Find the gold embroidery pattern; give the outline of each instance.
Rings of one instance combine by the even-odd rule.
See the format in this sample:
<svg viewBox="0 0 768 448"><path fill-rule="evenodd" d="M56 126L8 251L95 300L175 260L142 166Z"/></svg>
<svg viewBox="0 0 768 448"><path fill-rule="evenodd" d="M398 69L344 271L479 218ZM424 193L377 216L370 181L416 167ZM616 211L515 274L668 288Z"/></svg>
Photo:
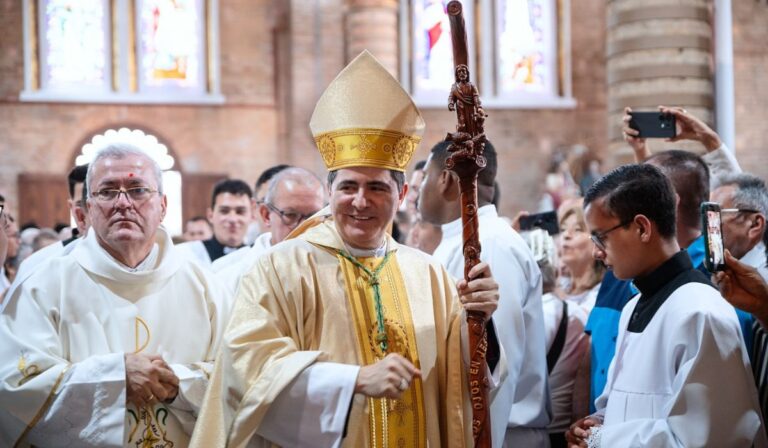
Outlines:
<svg viewBox="0 0 768 448"><path fill-rule="evenodd" d="M369 439L369 447L426 447L426 423L421 378L415 378L399 400L381 399L368 399ZM397 261L391 259L382 270L380 276L381 297L383 302L385 330L389 343L387 353L398 353L410 360L418 368L420 367L410 307ZM372 291L367 282L360 280L360 269L342 256L338 256L345 282L345 288L349 306L353 313L356 330L358 352L362 365L369 365L382 359L384 355L376 339L378 329ZM357 260L369 269L374 269L383 259L363 258Z"/></svg>
<svg viewBox="0 0 768 448"><path fill-rule="evenodd" d="M404 327L398 322L385 318L384 320L388 344L388 353L398 353L405 357L408 357L408 350L406 332ZM379 343L377 343L378 326L374 323L369 332L370 349L374 352L379 359L383 358L388 354L383 352Z"/></svg>
<svg viewBox="0 0 768 448"><path fill-rule="evenodd" d="M170 448L174 447L174 442L167 440L165 425L169 412L164 406L158 406L154 408L148 407L143 407L138 410L138 415L131 409L128 410L129 424L132 428L128 439L128 443L133 445L137 448ZM135 441L134 439L139 427L144 427Z"/></svg>
<svg viewBox="0 0 768 448"><path fill-rule="evenodd" d="M326 166L329 171L354 166L366 166L403 171L421 141L421 137L417 135L407 135L400 132L382 129L362 128L350 128L325 133L315 136L315 142Z"/></svg>
<svg viewBox="0 0 768 448"><path fill-rule="evenodd" d="M135 319L135 353L139 353L145 349L148 346L151 339L151 333L148 324L140 317L136 316ZM145 328L147 337L143 345L140 344L140 328Z"/></svg>
<svg viewBox="0 0 768 448"><path fill-rule="evenodd" d="M26 438L29 433L39 421L50 406L66 373L67 373L71 365L67 365L62 370L51 388L48 396L43 404L38 411L34 418L30 422L15 443L14 448L21 446L21 444Z"/></svg>
<svg viewBox="0 0 768 448"><path fill-rule="evenodd" d="M332 165L334 161L337 148L333 138L325 134L318 142L318 147L321 155L326 165Z"/></svg>
<svg viewBox="0 0 768 448"><path fill-rule="evenodd" d="M17 383L20 388L21 386L41 373L39 366L37 364L33 364L27 365L27 361L25 355L25 351L22 351L20 355L17 367L22 376L21 380Z"/></svg>
<svg viewBox="0 0 768 448"><path fill-rule="evenodd" d="M392 154L394 162L401 168L404 168L405 166L411 158L417 144L413 139L407 136L403 136L395 143L392 149Z"/></svg>

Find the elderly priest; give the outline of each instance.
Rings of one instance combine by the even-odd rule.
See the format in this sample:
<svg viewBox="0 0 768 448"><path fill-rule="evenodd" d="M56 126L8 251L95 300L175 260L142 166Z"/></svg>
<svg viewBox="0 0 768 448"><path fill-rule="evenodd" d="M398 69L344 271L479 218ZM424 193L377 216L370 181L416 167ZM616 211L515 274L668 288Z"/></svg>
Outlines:
<svg viewBox="0 0 768 448"><path fill-rule="evenodd" d="M406 192L403 172L419 142L425 124L412 101L398 82L366 51L350 63L329 86L317 104L310 126L325 164L329 168L330 215L313 217L296 230L298 235L271 248L242 279L208 393L193 437L192 446L263 446L372 447L376 446L435 447L471 445L469 398L461 342L463 310L479 310L489 316L497 306L498 288L486 264L475 266L468 284L462 279L457 285L441 265L421 252L398 244L386 233ZM500 355L496 341L491 339L492 351ZM491 364L503 368L499 361Z"/></svg>
<svg viewBox="0 0 768 448"><path fill-rule="evenodd" d="M217 305L221 299L218 289L201 267L178 256L168 234L160 225L167 209L159 166L140 149L129 145L112 145L99 152L89 167L85 184L88 190L87 209L92 226L87 236L69 255L48 259L16 290L0 318L0 446L186 446L206 387L224 315Z"/></svg>

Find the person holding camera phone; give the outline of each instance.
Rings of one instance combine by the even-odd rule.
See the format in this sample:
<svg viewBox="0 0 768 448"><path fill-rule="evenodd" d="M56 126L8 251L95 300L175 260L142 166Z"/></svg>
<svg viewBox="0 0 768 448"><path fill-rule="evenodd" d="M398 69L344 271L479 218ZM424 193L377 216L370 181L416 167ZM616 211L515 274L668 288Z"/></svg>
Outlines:
<svg viewBox="0 0 768 448"><path fill-rule="evenodd" d="M688 253L678 243L677 194L667 174L651 164L638 164L618 167L594 184L585 197L585 218L594 243L593 256L607 265L618 280L632 280L640 292L622 309L616 346L616 355L610 365L607 385L596 403L597 412L575 423L566 435L570 447L639 447L654 446L677 447L699 446L720 447L768 446L747 356L736 315L709 282L708 277L694 266Z"/></svg>
<svg viewBox="0 0 768 448"><path fill-rule="evenodd" d="M720 138L718 134L705 123L682 107L671 107L660 105L658 109L660 114L668 114L674 117L676 125L674 137L665 139L668 142L675 142L687 140L700 142L707 152L701 157L710 168L713 179L722 174L732 172L740 172L741 168L732 152ZM652 156L646 138L640 138L640 131L630 126L633 111L629 106L624 109L625 114L622 119L624 124L622 131L624 139L632 148L635 154L636 163L641 163Z"/></svg>
<svg viewBox="0 0 768 448"><path fill-rule="evenodd" d="M710 198L710 178L719 173L740 170L735 159L714 131L700 120L682 108L659 106L659 112L674 115L676 126L675 136L669 141L691 140L700 141L709 152L703 157L686 151L672 150L652 154L645 138L638 137L639 131L630 127L632 109L627 107L623 118L625 139L633 149L637 163L650 163L660 169L671 181L680 200L677 209L677 238L679 246L687 250L695 267L708 274L703 267L705 249L700 220L700 204ZM591 336L591 404L599 396L606 384L608 368L616 350L616 340L619 330L619 316L623 308L637 292L630 281L618 280L610 270L604 276L594 308L589 317L586 330ZM738 311L743 333L746 341L751 344L753 319L748 313Z"/></svg>

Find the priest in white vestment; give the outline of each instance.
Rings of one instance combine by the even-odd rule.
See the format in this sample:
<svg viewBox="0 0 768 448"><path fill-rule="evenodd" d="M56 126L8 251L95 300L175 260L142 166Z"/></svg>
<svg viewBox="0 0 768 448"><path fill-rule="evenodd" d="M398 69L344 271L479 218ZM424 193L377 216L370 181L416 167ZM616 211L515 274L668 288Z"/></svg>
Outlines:
<svg viewBox="0 0 768 448"><path fill-rule="evenodd" d="M167 208L158 165L137 147L113 144L98 153L88 172L88 211L92 226L86 238L68 255L47 259L17 288L0 317L0 425L0 446L123 446L186 447L207 385L224 319L218 304L223 295L210 274L177 253L167 232L159 225Z"/></svg>
<svg viewBox="0 0 768 448"><path fill-rule="evenodd" d="M330 215L312 217L295 231L293 237L271 248L243 278L191 446L381 447L470 447L472 438L467 380L461 342L465 308L491 315L498 300L498 288L485 262L472 269L470 283L462 279L457 286L441 265L420 251L399 245L386 233L407 191L403 172L419 142L425 124L409 96L381 64L365 51L342 71L319 100L310 125L329 173ZM506 364L494 338L489 338L489 373L492 381L498 382Z"/></svg>
<svg viewBox="0 0 768 448"><path fill-rule="evenodd" d="M576 422L566 434L570 444L583 443L590 447L764 447L768 445L749 362L737 317L732 307L722 300L705 275L694 268L686 251L681 251L675 235L675 193L668 179L655 167L645 164L619 167L591 186L585 198L585 217L595 245L594 256L605 263L619 279L633 278L640 294L631 300L622 311L616 353L609 369L606 387L596 402L597 413Z"/></svg>
<svg viewBox="0 0 768 448"><path fill-rule="evenodd" d="M492 203L497 166L496 150L489 141L485 147L486 167L478 174L478 218L481 249L480 259L488 263L495 272L504 274L498 276L500 295L499 308L494 314L499 340L504 349L507 360L508 376L495 395L491 408L493 434L492 441L494 447L511 446L549 447L549 437L547 427L551 420L551 413L548 386L543 311L541 298L542 290L541 272L534 257L526 243L509 224L498 216L496 208ZM425 169L425 177L420 190L419 207L422 218L434 224L442 225L442 240L433 255L455 278L463 276L464 266L461 209L458 177L445 168L450 142L444 140L433 147Z"/></svg>
<svg viewBox="0 0 768 448"><path fill-rule="evenodd" d="M270 180L264 200L258 207L257 211L266 231L257 237L252 247L245 247L214 261L212 267L219 280L229 291L234 296L238 284L242 276L254 266L257 259L272 246L282 241L298 226L308 218L322 209L326 202L326 191L319 178L313 173L302 168L290 167L281 171Z"/></svg>

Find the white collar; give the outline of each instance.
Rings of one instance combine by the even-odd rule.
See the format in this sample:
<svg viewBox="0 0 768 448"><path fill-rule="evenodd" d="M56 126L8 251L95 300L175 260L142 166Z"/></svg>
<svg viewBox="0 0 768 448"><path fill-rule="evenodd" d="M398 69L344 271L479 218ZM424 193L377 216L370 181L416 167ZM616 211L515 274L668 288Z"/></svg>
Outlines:
<svg viewBox="0 0 768 448"><path fill-rule="evenodd" d="M99 244L99 247L118 267L126 272L131 272L131 273L148 271L154 269L158 258L159 250L159 244L154 243L150 252L143 261L142 261L134 268L129 267L113 257Z"/></svg>
<svg viewBox="0 0 768 448"><path fill-rule="evenodd" d="M765 266L767 262L766 257L766 248L763 242L760 241L749 251L740 259L740 261L750 266L757 268L761 268Z"/></svg>
<svg viewBox="0 0 768 448"><path fill-rule="evenodd" d="M441 227L444 239L452 237L461 234L462 230L462 219L459 218L451 222L442 225ZM494 204L488 204L478 208L478 218L493 218L498 217L498 214Z"/></svg>
<svg viewBox="0 0 768 448"><path fill-rule="evenodd" d="M385 238L384 242L378 248L372 249L360 249L354 248L345 243L344 242L347 253L356 258L381 258L386 254L387 250L387 239Z"/></svg>

